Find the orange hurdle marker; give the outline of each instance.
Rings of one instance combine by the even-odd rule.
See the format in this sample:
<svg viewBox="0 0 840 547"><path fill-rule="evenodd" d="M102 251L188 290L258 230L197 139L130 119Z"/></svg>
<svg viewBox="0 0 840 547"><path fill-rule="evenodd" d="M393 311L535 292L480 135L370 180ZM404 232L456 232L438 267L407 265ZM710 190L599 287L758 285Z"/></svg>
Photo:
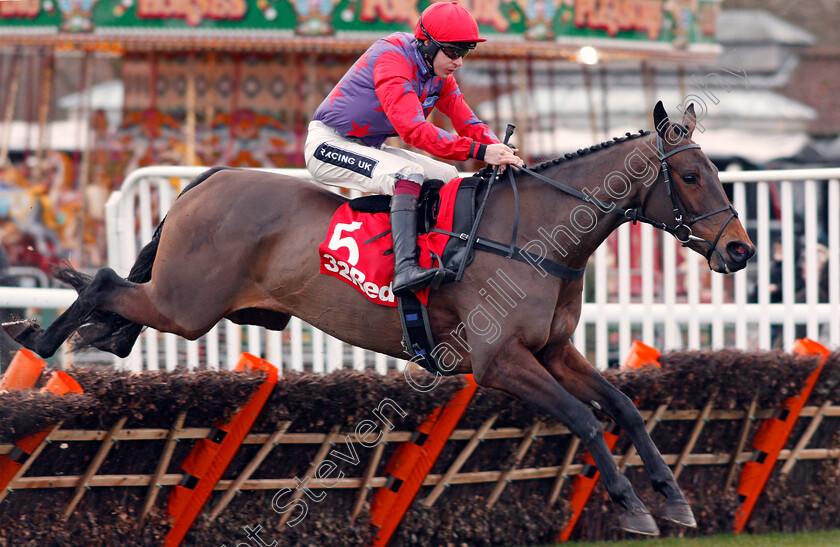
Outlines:
<svg viewBox="0 0 840 547"><path fill-rule="evenodd" d="M411 439L398 447L385 469L387 481L385 486L377 490L371 506L371 523L379 529L373 546L380 547L387 545L414 499L467 407L478 387L472 374L464 375L467 385L452 397L443 407L435 409L417 429Z"/></svg>
<svg viewBox="0 0 840 547"><path fill-rule="evenodd" d="M801 339L796 341L793 352L799 355L820 356L820 364L808 378L799 395L788 399L783 403L779 417L763 421L752 443L756 456L754 460L745 463L742 469L738 490L741 506L736 510L735 533L742 532L767 481L803 407L808 399L830 353L823 345L809 339Z"/></svg>
<svg viewBox="0 0 840 547"><path fill-rule="evenodd" d="M0 380L0 389L21 389L33 387L37 382L47 362L39 358L31 351L22 347L17 351L5 373Z"/></svg>
<svg viewBox="0 0 840 547"><path fill-rule="evenodd" d="M183 478L180 484L175 486L169 498L169 513L174 522L165 540L165 546L170 547L179 545L209 498L212 492L252 426L277 382L278 370L265 360L243 352L234 371L255 371L259 370L267 372L267 378L255 391L245 405L228 422L216 425L207 438L199 440L182 464Z"/></svg>
<svg viewBox="0 0 840 547"><path fill-rule="evenodd" d="M654 366L661 369L659 361L660 355L660 351L637 340L632 343L629 353L622 368L627 369L637 369L646 366Z"/></svg>
<svg viewBox="0 0 840 547"><path fill-rule="evenodd" d="M595 466L594 460L589 452L586 450L582 460L584 465L581 473L574 477L571 484L572 491L569 501L572 512L571 518L556 540L562 542L568 541L581 514L591 496L600 475ZM636 369L646 366L660 367L659 359L660 351L639 341L634 341L622 368L627 369ZM604 431L604 435L607 446L612 451L619 437L621 429L611 422Z"/></svg>
<svg viewBox="0 0 840 547"><path fill-rule="evenodd" d="M27 436L15 442L15 446L9 454L0 456L0 491L8 487L16 478L24 464L52 430L54 426L50 426L40 432ZM72 377L61 371L55 371L40 392L48 391L60 396L70 393L82 393L83 389ZM34 365L27 365L27 370L32 371ZM27 355L25 359L31 359Z"/></svg>

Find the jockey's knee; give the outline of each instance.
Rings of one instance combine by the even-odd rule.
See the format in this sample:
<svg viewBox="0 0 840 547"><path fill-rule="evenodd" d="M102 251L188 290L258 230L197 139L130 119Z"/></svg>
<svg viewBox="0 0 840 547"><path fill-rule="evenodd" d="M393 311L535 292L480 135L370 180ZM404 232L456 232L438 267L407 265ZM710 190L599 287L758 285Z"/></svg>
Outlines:
<svg viewBox="0 0 840 547"><path fill-rule="evenodd" d="M411 168L404 168L392 175L396 181L407 181L418 185L422 185L425 179L425 173L420 167L413 167Z"/></svg>
<svg viewBox="0 0 840 547"><path fill-rule="evenodd" d="M411 193L417 196L425 178L423 171L419 166L414 165L402 167L399 171L392 173L387 176L387 188L383 188L383 194L392 195L399 193Z"/></svg>

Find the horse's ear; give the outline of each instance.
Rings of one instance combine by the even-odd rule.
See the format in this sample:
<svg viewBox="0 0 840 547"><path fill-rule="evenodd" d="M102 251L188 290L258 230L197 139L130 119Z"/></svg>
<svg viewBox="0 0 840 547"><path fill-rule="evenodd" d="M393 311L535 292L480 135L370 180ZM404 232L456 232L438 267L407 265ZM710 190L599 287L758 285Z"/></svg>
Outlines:
<svg viewBox="0 0 840 547"><path fill-rule="evenodd" d="M662 101L658 101L654 108L654 112L653 112L655 128L661 138L665 139L669 129L670 129L670 122L666 111L663 105Z"/></svg>
<svg viewBox="0 0 840 547"><path fill-rule="evenodd" d="M697 121L693 102L685 109L682 125L686 127L688 131L687 136L690 139L696 126Z"/></svg>

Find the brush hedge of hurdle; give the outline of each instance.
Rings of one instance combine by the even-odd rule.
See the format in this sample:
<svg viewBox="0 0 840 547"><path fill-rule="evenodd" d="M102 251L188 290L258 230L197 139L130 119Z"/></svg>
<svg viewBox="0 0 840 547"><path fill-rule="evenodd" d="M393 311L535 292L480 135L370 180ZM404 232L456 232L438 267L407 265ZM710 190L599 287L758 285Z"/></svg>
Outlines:
<svg viewBox="0 0 840 547"><path fill-rule="evenodd" d="M32 386L10 385L0 393L0 482L0 497L0 545L263 545L382 545L390 539L392 545L528 545L552 543L561 536L594 540L623 538L613 504L582 462L586 453L562 425L499 393L475 388L471 378L448 378L424 394L411 389L403 377L344 371L329 375L293 374L278 378L272 388L265 370L247 369L239 372L168 372L133 374L98 368L72 368L66 371L83 391L43 391L49 370ZM699 528L685 531L660 521L663 535L706 535L733 531L740 524L745 532L808 530L835 527L840 499L840 353L825 355L806 344L802 353L674 352L659 356L660 366L607 372L607 377L637 403L657 444L695 510ZM647 482L638 457L619 431L613 452L644 502L655 513L660 501ZM257 409L250 407L261 386L268 399ZM249 407L252 411L253 424L240 418Z"/></svg>

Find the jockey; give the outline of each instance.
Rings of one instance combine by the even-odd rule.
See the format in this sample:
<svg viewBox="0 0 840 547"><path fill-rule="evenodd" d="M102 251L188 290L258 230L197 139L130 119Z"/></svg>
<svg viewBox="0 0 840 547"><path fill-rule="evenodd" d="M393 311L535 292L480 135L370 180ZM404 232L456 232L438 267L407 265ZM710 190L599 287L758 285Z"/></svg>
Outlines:
<svg viewBox="0 0 840 547"><path fill-rule="evenodd" d="M304 152L307 167L315 179L325 183L377 193L392 195L390 213L395 264L394 293L399 294L441 283L444 271L437 269L424 269L419 266L416 246L417 204L423 180L433 178L447 182L459 174L453 166L414 152L384 145L386 138L398 135L407 143L439 158L461 161L474 158L492 165L523 164L513 149L501 143L489 128L476 117L464 100L453 74L463 63L464 57L481 41L476 21L467 9L455 2L437 2L424 9L413 34L398 32L375 42L347 72L317 109L309 126ZM425 120L434 106L451 119L457 136Z"/></svg>

